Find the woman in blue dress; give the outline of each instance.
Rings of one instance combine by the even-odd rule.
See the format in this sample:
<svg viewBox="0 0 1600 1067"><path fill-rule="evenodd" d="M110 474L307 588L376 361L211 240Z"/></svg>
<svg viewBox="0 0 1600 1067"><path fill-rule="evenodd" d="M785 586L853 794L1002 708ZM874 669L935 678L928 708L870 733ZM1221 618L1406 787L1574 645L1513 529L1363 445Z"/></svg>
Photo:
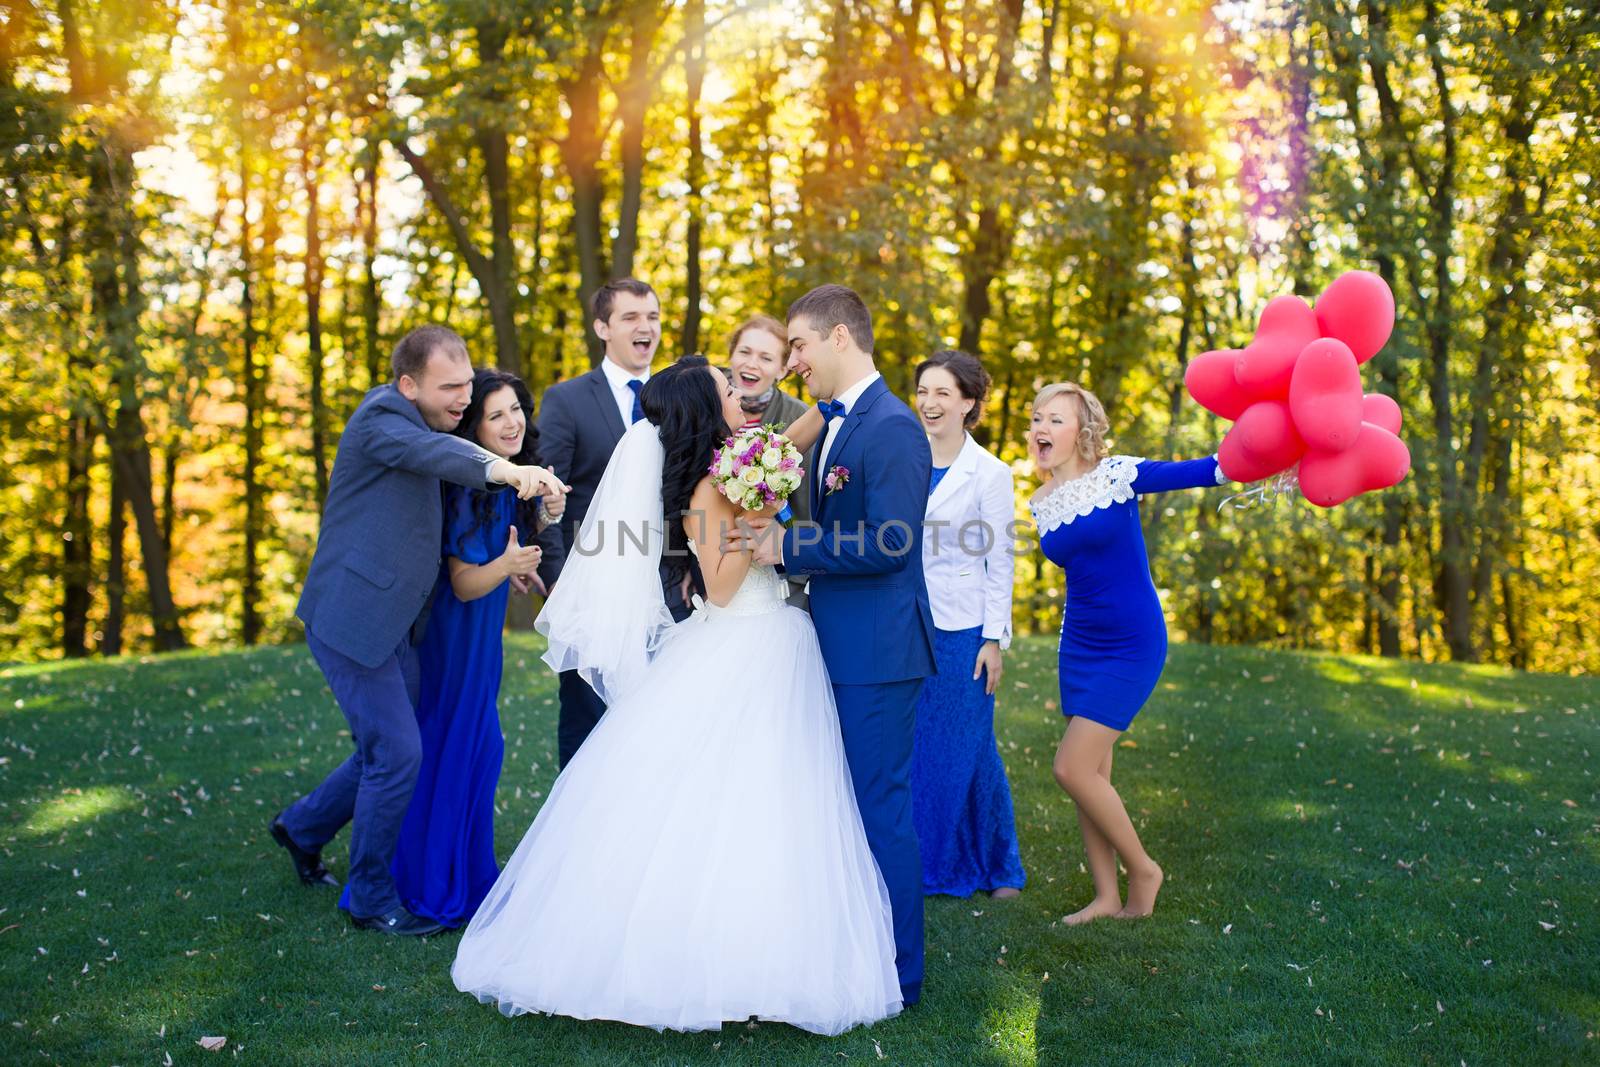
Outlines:
<svg viewBox="0 0 1600 1067"><path fill-rule="evenodd" d="M519 544L558 516L538 498L521 503L512 492L446 486L441 566L418 655L421 690L416 707L423 757L391 870L403 905L412 913L454 928L467 923L499 875L494 848L494 795L502 765L504 744L496 705L502 677L502 634L511 584L528 581L541 559L539 546ZM536 463L538 437L532 423L532 397L522 380L487 367L475 373L472 400L454 432L515 463Z"/></svg>
<svg viewBox="0 0 1600 1067"><path fill-rule="evenodd" d="M1163 878L1162 870L1146 852L1110 779L1114 744L1152 693L1166 661L1167 637L1164 614L1151 577L1136 502L1144 494L1224 484L1216 458L1166 463L1108 454L1104 441L1109 422L1095 395L1072 383L1056 383L1043 388L1034 401L1028 439L1029 451L1044 482L1030 501L1044 555L1065 570L1066 592L1059 652L1061 710L1069 721L1053 762L1055 779L1075 801L1095 890L1094 901L1065 919L1071 925L1102 917L1135 918L1151 915ZM1127 902L1123 904L1116 871L1119 856L1128 873Z"/></svg>
<svg viewBox="0 0 1600 1067"><path fill-rule="evenodd" d="M1002 671L1002 655L1011 638L1013 558L1014 482L1008 465L980 446L968 431L979 421L990 378L976 357L958 350L941 350L917 367L915 405L930 444L933 462L923 541L923 566L934 623L935 674L925 681L916 710L912 771L913 816L921 854L924 893L966 897L982 889L999 898L1016 896L1025 882L1016 835L1011 792L994 734L995 693Z"/></svg>

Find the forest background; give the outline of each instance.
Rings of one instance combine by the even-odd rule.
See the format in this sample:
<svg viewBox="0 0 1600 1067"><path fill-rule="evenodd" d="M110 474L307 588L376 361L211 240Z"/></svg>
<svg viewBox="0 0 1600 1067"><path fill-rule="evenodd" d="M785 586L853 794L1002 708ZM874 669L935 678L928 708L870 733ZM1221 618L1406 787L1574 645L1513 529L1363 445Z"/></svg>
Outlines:
<svg viewBox="0 0 1600 1067"><path fill-rule="evenodd" d="M1593 590L1600 587L1600 362L1594 289L1600 222L1591 182L1600 159L1600 8L1542 0L1114 0L558 0L226 0L0 0L0 660L289 641L339 429L409 327L445 322L468 338L475 360L523 374L536 393L596 358L583 299L608 277L646 277L664 296L662 360L693 351L722 354L732 325L827 280L853 285L875 311L880 367L902 396L918 359L948 344L981 354L996 383L977 436L1019 469L1019 496L1031 490L1021 437L1034 388L1062 377L1089 384L1107 403L1116 451L1162 457L1210 454L1225 428L1182 391L1189 358L1247 342L1264 301L1283 291L1313 297L1344 269L1376 270L1398 297L1397 333L1363 376L1402 404L1415 468L1403 485L1324 512L1304 502L1218 510L1223 492L1174 496L1144 510L1153 566L1175 636L1200 641L1339 650L1586 673L1600 661ZM1018 567L1018 626L1047 632L1060 616L1061 574L1035 553Z"/></svg>

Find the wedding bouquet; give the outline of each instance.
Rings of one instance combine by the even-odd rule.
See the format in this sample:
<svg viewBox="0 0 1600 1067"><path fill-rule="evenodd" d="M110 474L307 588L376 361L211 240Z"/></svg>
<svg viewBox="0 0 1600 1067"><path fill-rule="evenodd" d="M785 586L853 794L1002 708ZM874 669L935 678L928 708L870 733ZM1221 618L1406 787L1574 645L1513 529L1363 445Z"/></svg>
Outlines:
<svg viewBox="0 0 1600 1067"><path fill-rule="evenodd" d="M744 430L727 438L714 454L709 472L718 491L735 504L747 511L758 511L774 505L782 507L792 492L800 486L803 476L801 455L794 445L773 426L759 426Z"/></svg>

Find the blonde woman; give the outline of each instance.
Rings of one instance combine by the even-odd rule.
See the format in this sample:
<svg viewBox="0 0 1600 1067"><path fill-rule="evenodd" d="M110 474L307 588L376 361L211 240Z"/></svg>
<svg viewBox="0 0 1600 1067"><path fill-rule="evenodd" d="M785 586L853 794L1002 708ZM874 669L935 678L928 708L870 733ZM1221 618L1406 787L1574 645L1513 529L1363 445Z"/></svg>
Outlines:
<svg viewBox="0 0 1600 1067"><path fill-rule="evenodd" d="M1095 394L1072 383L1054 383L1043 388L1034 400L1027 447L1043 482L1030 504L1045 556L1065 570L1066 596L1059 652L1061 710L1068 721L1053 764L1056 780L1075 802L1095 889L1095 899L1065 920L1072 925L1102 917L1135 918L1151 915L1164 873L1145 850L1110 779L1114 744L1152 693L1165 664L1167 645L1165 619L1150 573L1138 512L1139 495L1222 484L1225 480L1214 457L1167 463L1107 454L1104 438L1109 422ZM1118 881L1117 856L1128 872L1127 900L1124 906Z"/></svg>

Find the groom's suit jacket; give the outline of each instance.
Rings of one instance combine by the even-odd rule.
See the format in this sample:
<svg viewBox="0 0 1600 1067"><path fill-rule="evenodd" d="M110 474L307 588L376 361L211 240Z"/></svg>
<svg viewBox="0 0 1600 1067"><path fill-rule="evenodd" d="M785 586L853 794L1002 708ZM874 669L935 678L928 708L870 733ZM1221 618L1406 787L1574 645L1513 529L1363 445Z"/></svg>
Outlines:
<svg viewBox="0 0 1600 1067"><path fill-rule="evenodd" d="M295 614L320 641L362 665L375 668L394 653L426 606L441 567L442 505L440 480L484 490L491 454L464 439L430 429L415 406L390 383L370 390L348 422L338 446L314 555Z"/></svg>
<svg viewBox="0 0 1600 1067"><path fill-rule="evenodd" d="M782 552L786 571L810 576L810 607L831 681L843 685L875 684L924 678L933 675L933 625L922 565L922 527L931 472L931 453L924 433L910 409L891 393L881 377L866 389L845 418L825 459L828 468L844 467L849 473L844 485L830 493L822 485L828 472L815 467L827 435L822 434L811 456L812 517L819 526L795 525L785 532Z"/></svg>

